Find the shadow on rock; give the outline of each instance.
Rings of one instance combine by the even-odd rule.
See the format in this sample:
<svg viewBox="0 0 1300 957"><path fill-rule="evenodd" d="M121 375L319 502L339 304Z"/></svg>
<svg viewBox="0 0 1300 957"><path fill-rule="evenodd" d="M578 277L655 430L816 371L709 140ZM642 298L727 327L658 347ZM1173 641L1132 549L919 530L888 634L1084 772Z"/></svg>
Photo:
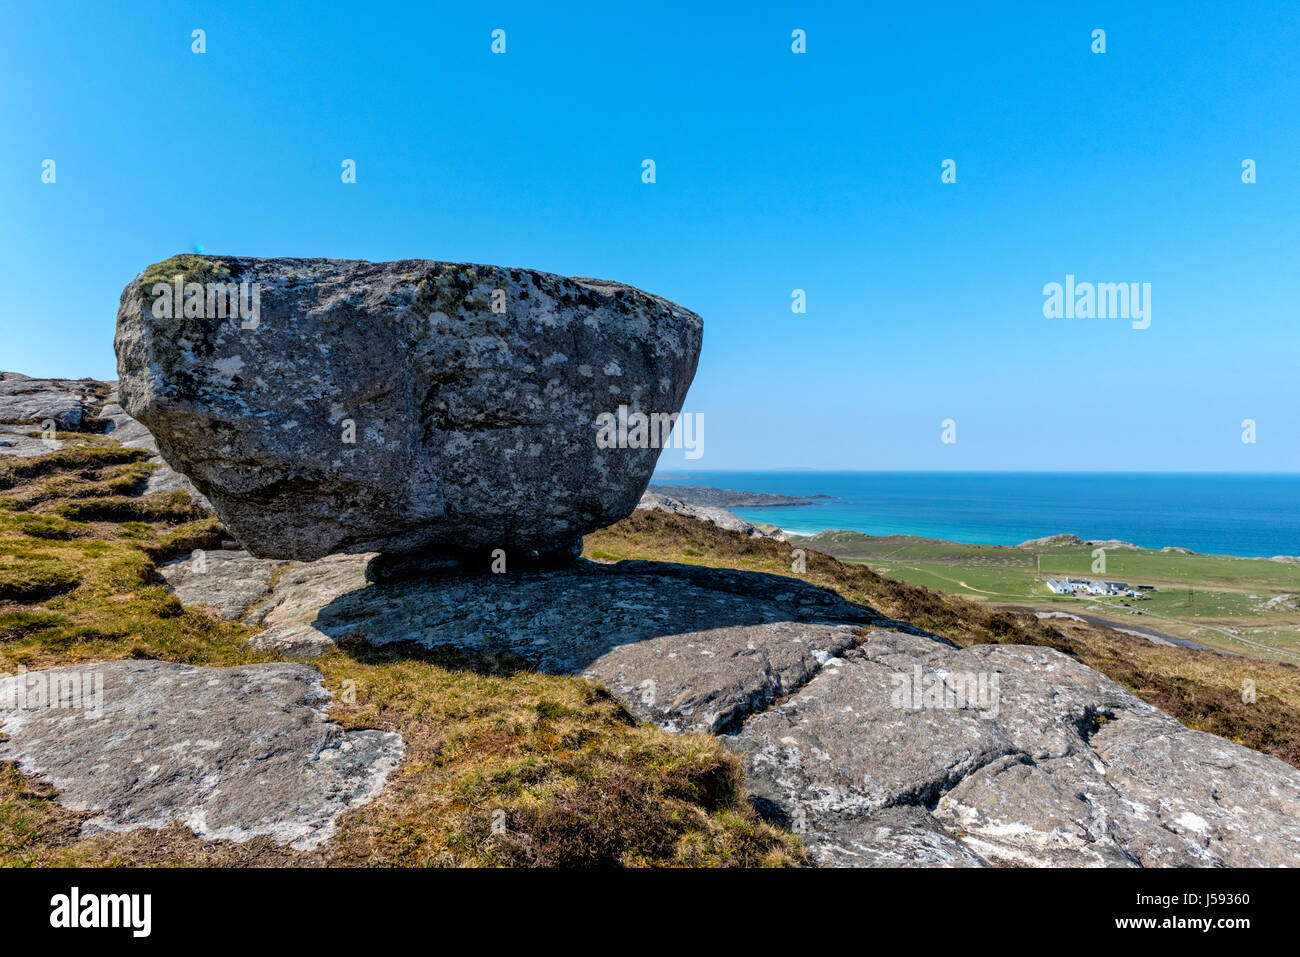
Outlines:
<svg viewBox="0 0 1300 957"><path fill-rule="evenodd" d="M854 635L863 625L896 625L876 612L809 583L776 575L630 560L609 566L582 560L565 569L495 575L448 574L384 583L365 582L365 560L340 556L288 570L250 620L267 628L250 640L257 648L306 657L338 648L371 661L375 654L413 656L448 666L495 672L531 668L549 674L580 674L602 681L640 717L673 728L722 732L733 729L746 715L797 689L827 661L854 647Z"/></svg>

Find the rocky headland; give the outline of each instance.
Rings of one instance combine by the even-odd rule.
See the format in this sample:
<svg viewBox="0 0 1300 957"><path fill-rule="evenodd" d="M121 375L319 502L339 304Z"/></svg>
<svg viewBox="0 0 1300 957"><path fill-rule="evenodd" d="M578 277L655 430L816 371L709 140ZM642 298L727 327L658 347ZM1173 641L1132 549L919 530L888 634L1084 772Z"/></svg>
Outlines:
<svg viewBox="0 0 1300 957"><path fill-rule="evenodd" d="M723 508L753 508L791 506L808 506L820 504L819 500L828 497L823 495L799 496L720 489L705 486L666 484L650 484L650 491L673 498L690 505Z"/></svg>

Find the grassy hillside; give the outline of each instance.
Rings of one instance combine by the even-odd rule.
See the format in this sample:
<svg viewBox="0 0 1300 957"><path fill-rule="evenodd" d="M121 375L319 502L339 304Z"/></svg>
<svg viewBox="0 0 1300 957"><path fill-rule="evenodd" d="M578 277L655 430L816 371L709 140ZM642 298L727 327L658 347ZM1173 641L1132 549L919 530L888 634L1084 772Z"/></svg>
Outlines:
<svg viewBox="0 0 1300 957"><path fill-rule="evenodd" d="M882 575L978 601L1096 615L1124 627L1146 627L1205 646L1251 657L1300 661L1300 564L1266 560L1155 551L1128 547L1106 547L1104 572L1092 572L1094 547L1082 543L1016 547L959 544L905 536L874 537L853 532L833 531L791 541L851 561L867 562ZM1052 594L1045 584L1045 578L1066 576L1109 579L1156 586L1148 600L1091 597L1085 600Z"/></svg>
<svg viewBox="0 0 1300 957"><path fill-rule="evenodd" d="M606 691L583 680L534 674L525 660L480 660L444 649L360 646L339 650L316 662L337 699L331 714L344 725L401 732L407 756L378 800L342 816L336 840L314 853L296 853L264 838L242 844L201 841L182 825L82 840L77 829L85 816L58 806L49 789L18 773L12 765L0 765L0 865L273 865L393 866L551 864L788 866L805 860L799 840L760 821L746 803L739 763L716 739L639 725ZM101 438L61 434L72 444L50 455L0 462L0 672L130 657L209 665L234 665L269 659L250 651L243 640L250 629L202 609L185 609L154 577L155 564L198 547L216 548L224 535L216 519L193 507L185 493L135 497L152 469L142 454ZM337 696L345 681L355 682L355 703ZM494 812L504 811L505 833L493 833Z"/></svg>

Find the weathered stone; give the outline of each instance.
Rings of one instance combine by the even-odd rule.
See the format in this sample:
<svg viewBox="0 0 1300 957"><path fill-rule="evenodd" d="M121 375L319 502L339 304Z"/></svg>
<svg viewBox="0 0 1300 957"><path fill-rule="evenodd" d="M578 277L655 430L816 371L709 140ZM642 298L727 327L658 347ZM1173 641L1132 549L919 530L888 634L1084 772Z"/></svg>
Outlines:
<svg viewBox="0 0 1300 957"><path fill-rule="evenodd" d="M279 561L255 559L244 551L197 550L192 555L166 563L158 568L159 574L185 606L209 605L227 620L235 620L243 616L252 605L269 594L274 573L288 563Z"/></svg>
<svg viewBox="0 0 1300 957"><path fill-rule="evenodd" d="M634 412L676 414L693 376L701 343L701 319L684 308L624 285L515 269L409 260L387 263L333 260L183 257L152 272L251 284L261 291L258 318L156 318L151 278L137 277L123 292L116 339L122 405L152 432L165 459L200 488L228 529L257 557L313 559L335 552L413 553L428 549L558 549L632 512L657 460L658 447L603 447L596 441L602 413Z"/></svg>
<svg viewBox="0 0 1300 957"><path fill-rule="evenodd" d="M790 699L750 719L730 743L743 756L756 797L780 817L799 820L815 856L833 864L875 858L883 848L861 836L879 834L872 822L886 809L912 807L925 829L939 828L985 862L1033 866L1268 866L1300 863L1300 772L1277 760L1213 736L1193 732L1091 669L1049 648L985 645L963 649L915 635L876 629L834 667L825 668ZM968 688L967 676L985 676L993 693L988 700L898 698L900 687ZM885 851L914 856L922 852L903 833L885 840Z"/></svg>
<svg viewBox="0 0 1300 957"><path fill-rule="evenodd" d="M968 774L1015 749L1002 731L971 708L949 710L938 708L898 709L893 702L895 669L855 653L825 669L797 695L749 721L731 743L746 756L755 793L772 802L800 809L810 818L810 831L821 818L863 814L898 804L928 804Z"/></svg>
<svg viewBox="0 0 1300 957"><path fill-rule="evenodd" d="M39 426L49 419L59 431L79 431L89 427L99 401L95 393L96 382L92 380L39 379L12 372L0 372L0 423L25 423Z"/></svg>
<svg viewBox="0 0 1300 957"><path fill-rule="evenodd" d="M636 508L640 510L657 510L686 516L710 523L727 530L740 532L750 537L759 538L769 537L769 533L722 507L691 505L674 498L650 491L645 491Z"/></svg>
<svg viewBox="0 0 1300 957"><path fill-rule="evenodd" d="M74 810L94 814L82 826L83 835L183 823L201 838L243 841L263 835L302 850L314 848L331 836L339 813L375 798L403 755L400 735L374 730L347 731L325 718L330 698L315 670L299 664L277 663L225 668L198 667L152 661L115 661L0 678L0 727L9 738L0 743L0 760L16 761L21 770L56 787L60 803ZM70 708L71 694L62 696L63 707L36 706L30 689L23 700L16 697L19 688L55 681L80 680L82 708ZM101 709L90 707L95 676L102 677Z"/></svg>
<svg viewBox="0 0 1300 957"><path fill-rule="evenodd" d="M25 457L44 455L63 447L66 443L62 440L43 437L40 431L34 427L12 426L0 425L0 456Z"/></svg>
<svg viewBox="0 0 1300 957"><path fill-rule="evenodd" d="M803 582L750 573L728 573L648 562L626 562L610 567L584 561L565 570L484 576L451 575L384 585L366 584L362 558L336 556L285 570L270 596L247 617L266 629L251 639L255 647L288 655L318 654L350 638L379 645L407 641L427 647L447 646L526 659L546 673L587 675L609 686L637 716L672 729L721 731L797 689L828 660L852 647L855 623L883 621L882 617Z"/></svg>
<svg viewBox="0 0 1300 957"><path fill-rule="evenodd" d="M860 816L838 816L821 819L814 831L808 831L805 820L799 818L785 823L802 836L813 863L823 867L988 867L987 863L941 825L924 808L899 804ZM784 820L784 816L778 812L777 819Z"/></svg>
<svg viewBox="0 0 1300 957"><path fill-rule="evenodd" d="M1145 866L1295 866L1300 863L1300 775L1284 762L1207 733L1190 730L1176 723L1128 722L1121 720L1102 726L1089 741L1105 766L1107 780L1123 800L1127 815L1150 818L1150 830L1159 838L1139 845L1130 840L1126 849Z"/></svg>

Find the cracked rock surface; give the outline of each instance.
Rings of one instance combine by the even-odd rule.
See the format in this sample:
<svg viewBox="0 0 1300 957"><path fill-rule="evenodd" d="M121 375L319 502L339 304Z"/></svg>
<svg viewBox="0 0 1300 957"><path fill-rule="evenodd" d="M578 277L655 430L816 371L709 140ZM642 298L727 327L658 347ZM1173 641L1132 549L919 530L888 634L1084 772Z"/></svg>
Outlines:
<svg viewBox="0 0 1300 957"><path fill-rule="evenodd" d="M97 384L91 380L39 379L12 372L0 372L0 423L25 423L39 426L47 420L52 420L58 431L82 431L95 416L94 410L98 404L93 387Z"/></svg>
<svg viewBox="0 0 1300 957"><path fill-rule="evenodd" d="M917 636L875 629L839 664L824 670L791 699L750 719L730 743L743 757L756 795L802 821L814 857L825 863L880 863L879 815L905 807L918 828L938 830L960 843L931 842L927 863L970 864L972 856L993 864L1040 866L1265 866L1300 865L1300 773L1285 763L1215 736L1194 732L1098 673L1050 648L986 645L960 649ZM909 698L919 670L922 687L970 688L970 677L997 678L996 696L969 695L963 704L951 693L916 706ZM894 852L902 838L883 841Z"/></svg>
<svg viewBox="0 0 1300 957"><path fill-rule="evenodd" d="M258 319L156 317L152 291L137 277L122 293L116 337L122 407L151 431L164 458L207 497L226 528L255 556L307 560L338 553L410 554L430 549L565 550L581 535L631 514L650 478L662 439L604 448L597 440L602 414L677 414L694 374L702 340L701 318L673 303L617 282L563 277L525 269L411 260L392 262L192 256L184 261L226 281L260 289Z"/></svg>
<svg viewBox="0 0 1300 957"><path fill-rule="evenodd" d="M624 562L611 567L583 561L571 569L496 576L457 575L380 585L366 584L363 559L337 556L314 563L291 567L246 620L266 626L250 640L256 648L291 655L316 655L349 638L379 644L404 642L518 656L551 674L582 674L603 682L639 717L675 730L721 731L800 686L828 660L852 647L856 624L884 621L883 617L802 582L770 576L718 572L655 562Z"/></svg>
<svg viewBox="0 0 1300 957"><path fill-rule="evenodd" d="M802 834L816 863L828 866L1300 866L1300 772L1277 759L1186 727L1099 673L1052 649L1009 645L959 647L796 579L657 562L582 563L568 570L494 576L456 575L385 584L366 583L364 557L338 556L289 567L244 620L264 625L253 645L291 655L316 655L343 641L404 642L516 655L551 673L585 675L602 682L637 716L671 730L719 733L745 764L753 801L762 813Z"/></svg>
<svg viewBox="0 0 1300 957"><path fill-rule="evenodd" d="M183 823L201 838L241 841L264 835L300 850L311 850L330 837L341 812L375 798L403 755L400 735L374 730L349 731L326 719L329 698L315 669L300 664L275 663L223 668L128 660L52 669L0 679L0 728L9 738L0 743L0 760L15 761L22 771L56 787L61 805L93 814L82 826L83 835ZM62 707L37 706L36 686L53 687L63 682ZM102 681L102 708L95 707L97 681ZM16 696L19 683L26 683L26 697Z"/></svg>

